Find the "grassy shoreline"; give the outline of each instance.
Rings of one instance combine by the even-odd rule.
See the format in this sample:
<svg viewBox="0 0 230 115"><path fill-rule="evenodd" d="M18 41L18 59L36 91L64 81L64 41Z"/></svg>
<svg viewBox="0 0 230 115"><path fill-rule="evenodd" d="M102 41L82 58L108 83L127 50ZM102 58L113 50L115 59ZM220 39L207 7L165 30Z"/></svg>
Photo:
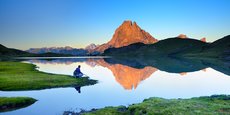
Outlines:
<svg viewBox="0 0 230 115"><path fill-rule="evenodd" d="M83 111L78 114L91 115L98 115L102 114L111 115L132 115L153 114L160 114L164 115L167 114L172 115L197 114L209 114L207 115L221 114L225 115L230 114L230 95L214 95L210 96L198 97L187 99L166 99L154 97L147 99L140 103L136 104L129 105L128 107L123 106L111 107L107 107L100 109L94 109L90 111ZM68 114L68 111L64 112Z"/></svg>
<svg viewBox="0 0 230 115"><path fill-rule="evenodd" d="M10 111L26 107L30 105L31 105L37 101L37 100L32 98L26 97L0 97L0 112L3 112Z"/></svg>
<svg viewBox="0 0 230 115"><path fill-rule="evenodd" d="M3 91L12 91L31 90L38 90L50 88L61 87L67 87L74 86L72 87L79 86L83 86L96 84L97 82L96 80L92 80L88 78L73 78L72 76L64 75L51 74L49 73L41 72L35 69L36 67L35 65L31 64L16 62L0 62L0 90Z"/></svg>

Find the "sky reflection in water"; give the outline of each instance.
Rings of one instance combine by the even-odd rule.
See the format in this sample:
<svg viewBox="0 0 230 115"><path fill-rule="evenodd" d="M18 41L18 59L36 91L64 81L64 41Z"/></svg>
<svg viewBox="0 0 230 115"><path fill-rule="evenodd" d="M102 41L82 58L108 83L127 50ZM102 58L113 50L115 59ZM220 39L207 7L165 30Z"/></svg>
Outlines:
<svg viewBox="0 0 230 115"><path fill-rule="evenodd" d="M176 68L166 67L162 66L159 61L151 62L141 62L141 65L137 63L133 64L124 64L127 63L119 60L97 59L79 59L70 58L66 59L35 60L25 61L39 66L38 70L50 73L72 75L75 68L80 64L82 72L88 75L91 79L95 79L99 81L97 85L82 87L80 88L81 92L80 94L75 88L58 88L33 91L15 91L7 92L1 91L0 96L28 96L39 100L34 104L26 108L25 108L10 112L6 112L3 114L62 114L63 111L70 110L78 111L80 108L85 109L100 108L108 106L128 105L134 103L138 103L149 97L178 98L187 98L201 96L206 96L216 94L230 94L230 76L226 74L226 68L218 68L218 70L224 71L225 74L215 70L217 66L212 65L215 69L206 66L211 63L204 62L206 65L196 64L196 66L191 65L192 69L188 72L181 72L180 69L185 67L190 64L184 62L181 64L174 61L174 65L171 62L171 66L177 66ZM154 64L160 68L153 67ZM197 67L201 70L196 70ZM173 72L173 73L166 72L168 71ZM166 63L169 60L165 60Z"/></svg>

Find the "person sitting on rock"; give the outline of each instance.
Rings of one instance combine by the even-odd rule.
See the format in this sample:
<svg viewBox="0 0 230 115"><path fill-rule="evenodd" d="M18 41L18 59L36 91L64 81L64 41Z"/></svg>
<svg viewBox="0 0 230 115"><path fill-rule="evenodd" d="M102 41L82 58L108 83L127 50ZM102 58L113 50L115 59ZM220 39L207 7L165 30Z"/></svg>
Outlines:
<svg viewBox="0 0 230 115"><path fill-rule="evenodd" d="M83 76L83 74L80 69L81 66L79 64L78 66L74 72L74 77L79 78Z"/></svg>

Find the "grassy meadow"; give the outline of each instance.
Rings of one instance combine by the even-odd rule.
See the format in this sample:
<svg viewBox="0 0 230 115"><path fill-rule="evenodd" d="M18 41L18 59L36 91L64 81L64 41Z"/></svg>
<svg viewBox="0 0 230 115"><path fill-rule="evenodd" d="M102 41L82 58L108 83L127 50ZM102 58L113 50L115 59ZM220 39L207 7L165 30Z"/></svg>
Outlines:
<svg viewBox="0 0 230 115"><path fill-rule="evenodd" d="M73 78L72 76L64 75L60 75L47 73L41 72L35 69L36 67L35 65L31 64L16 62L0 62L0 90L3 91L11 91L30 90L37 90L49 88L60 87L79 86L93 85L94 84L98 81L94 80L90 80L90 79L85 77L83 78Z"/></svg>
<svg viewBox="0 0 230 115"><path fill-rule="evenodd" d="M159 115L183 115L187 114L192 115L219 115L217 114L225 115L230 114L230 95L211 95L213 96L208 96L195 98L185 99L166 99L153 97L148 99L145 99L142 103L134 104L131 105L127 107L123 106L113 107L106 107L101 109L95 110L93 110L89 112L84 112L81 114L88 115L99 115L103 114L110 115L137 115L150 114L150 115L154 114Z"/></svg>

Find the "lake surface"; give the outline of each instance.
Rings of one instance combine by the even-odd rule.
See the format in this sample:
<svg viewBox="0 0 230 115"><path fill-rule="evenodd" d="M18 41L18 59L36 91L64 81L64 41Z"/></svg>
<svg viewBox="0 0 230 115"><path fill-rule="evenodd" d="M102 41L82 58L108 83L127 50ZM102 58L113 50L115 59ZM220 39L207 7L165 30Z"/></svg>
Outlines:
<svg viewBox="0 0 230 115"><path fill-rule="evenodd" d="M99 81L96 85L82 87L56 88L42 90L26 91L0 91L0 96L24 96L33 97L39 101L28 107L13 111L1 113L1 114L12 115L18 114L19 115L56 115L63 114L64 111L79 111L83 109L89 110L95 108L102 108L106 106L114 106L123 105L127 106L134 103L138 103L149 97L160 97L169 99L174 98L188 98L202 96L209 96L215 94L230 94L230 78L229 74L230 66L229 62L215 61L211 60L207 61L201 60L162 59L145 59L141 60L133 59L128 60L107 58L56 58L44 59L34 58L22 62L35 64L39 67L38 70L49 73L72 75L75 68L79 65L81 65L81 71L86 74L92 79L95 79Z"/></svg>

